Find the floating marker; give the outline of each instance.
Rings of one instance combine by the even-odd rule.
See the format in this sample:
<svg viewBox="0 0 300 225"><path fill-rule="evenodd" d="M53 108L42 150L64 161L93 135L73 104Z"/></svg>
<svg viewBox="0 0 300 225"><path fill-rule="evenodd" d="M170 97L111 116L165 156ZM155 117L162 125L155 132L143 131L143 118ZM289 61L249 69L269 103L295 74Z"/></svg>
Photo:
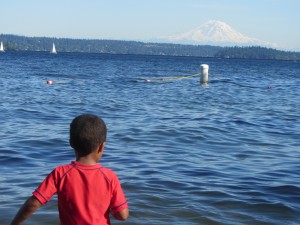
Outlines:
<svg viewBox="0 0 300 225"><path fill-rule="evenodd" d="M49 85L53 84L53 81L51 80L47 80L47 84Z"/></svg>
<svg viewBox="0 0 300 225"><path fill-rule="evenodd" d="M200 71L201 69L200 74L200 83L203 84L207 84L208 82L208 75L209 65L205 64L201 64L200 67Z"/></svg>

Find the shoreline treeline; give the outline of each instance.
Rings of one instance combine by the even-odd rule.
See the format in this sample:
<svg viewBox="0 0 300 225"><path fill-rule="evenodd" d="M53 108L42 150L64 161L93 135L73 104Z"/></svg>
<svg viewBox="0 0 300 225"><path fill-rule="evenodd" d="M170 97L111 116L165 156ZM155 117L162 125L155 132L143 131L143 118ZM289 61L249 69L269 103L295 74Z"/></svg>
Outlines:
<svg viewBox="0 0 300 225"><path fill-rule="evenodd" d="M136 41L112 40L82 39L60 38L38 37L30 37L6 34L0 34L0 39L4 44L6 51L49 51L52 47L52 43L55 43L58 52L78 52L97 53L120 54L152 55L186 56L202 57L223 58L257 59L284 60L300 60L300 52L285 51L269 48L257 46L239 47L225 47L206 45L189 45L165 43L151 43Z"/></svg>

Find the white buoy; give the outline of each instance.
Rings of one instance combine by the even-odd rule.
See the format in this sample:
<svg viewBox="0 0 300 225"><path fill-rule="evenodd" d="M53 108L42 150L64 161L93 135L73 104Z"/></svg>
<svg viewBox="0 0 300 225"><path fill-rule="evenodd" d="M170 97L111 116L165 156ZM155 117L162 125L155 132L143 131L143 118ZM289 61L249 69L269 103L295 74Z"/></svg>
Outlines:
<svg viewBox="0 0 300 225"><path fill-rule="evenodd" d="M200 83L203 84L207 84L208 82L208 75L209 65L205 64L201 64L200 67L200 71L201 69L200 74L201 74L200 77Z"/></svg>

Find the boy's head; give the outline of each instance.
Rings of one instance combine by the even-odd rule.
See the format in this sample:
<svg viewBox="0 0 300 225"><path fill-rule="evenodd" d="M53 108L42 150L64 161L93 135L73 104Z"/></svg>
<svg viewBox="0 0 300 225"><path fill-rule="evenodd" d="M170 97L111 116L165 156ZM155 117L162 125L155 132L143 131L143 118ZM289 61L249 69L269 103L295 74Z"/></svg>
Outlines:
<svg viewBox="0 0 300 225"><path fill-rule="evenodd" d="M70 125L70 143L71 147L75 150L79 157L85 156L98 149L100 144L104 143L106 141L106 137L107 129L105 124L103 120L98 117L94 115L88 114L84 114L75 118Z"/></svg>

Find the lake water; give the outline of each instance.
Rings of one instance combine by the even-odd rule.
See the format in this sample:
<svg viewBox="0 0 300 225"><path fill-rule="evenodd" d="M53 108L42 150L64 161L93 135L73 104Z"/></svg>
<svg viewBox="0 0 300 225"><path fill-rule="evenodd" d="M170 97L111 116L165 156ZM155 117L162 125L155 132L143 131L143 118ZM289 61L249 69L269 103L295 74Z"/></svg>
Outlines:
<svg viewBox="0 0 300 225"><path fill-rule="evenodd" d="M0 164L0 225L8 224L20 206L45 177L54 167L74 160L73 152L68 143L69 124L74 117L83 113L97 114L104 119L108 127L108 136L105 152L100 164L112 169L118 174L129 202L131 214L129 219L123 223L112 219L112 224L137 225L195 224L208 225L300 225L300 62L218 59L187 57L117 55L72 53L61 53L54 55L43 52L7 52L0 55ZM55 196L48 204L40 209L25 224L39 225L58 224L57 201ZM199 83L199 77L158 80L165 77L184 76L199 73L199 65L205 63L210 66L209 84L203 87ZM46 80L53 80L57 84L47 85ZM149 79L153 82L146 82L142 79Z"/></svg>

